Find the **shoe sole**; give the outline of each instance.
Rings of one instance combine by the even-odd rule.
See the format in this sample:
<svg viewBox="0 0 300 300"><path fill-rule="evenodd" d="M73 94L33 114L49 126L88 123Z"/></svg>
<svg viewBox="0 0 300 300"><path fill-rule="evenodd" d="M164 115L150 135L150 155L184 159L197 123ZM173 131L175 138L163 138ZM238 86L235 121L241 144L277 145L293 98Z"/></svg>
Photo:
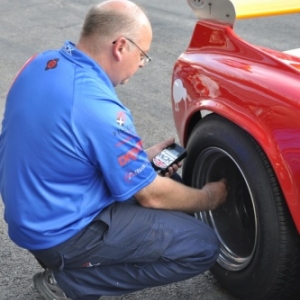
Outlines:
<svg viewBox="0 0 300 300"><path fill-rule="evenodd" d="M34 286L41 296L42 296L47 300L59 300L64 299L60 297L59 297L49 289L49 288L45 283L43 273L36 273L33 278ZM67 299L67 298L63 298L65 299Z"/></svg>

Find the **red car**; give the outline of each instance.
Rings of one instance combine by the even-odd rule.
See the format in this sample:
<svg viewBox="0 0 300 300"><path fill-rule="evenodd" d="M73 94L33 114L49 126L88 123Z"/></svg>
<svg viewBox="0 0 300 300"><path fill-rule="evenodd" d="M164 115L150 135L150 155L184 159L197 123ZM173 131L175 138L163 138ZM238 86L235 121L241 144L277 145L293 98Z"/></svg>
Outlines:
<svg viewBox="0 0 300 300"><path fill-rule="evenodd" d="M230 188L227 202L217 210L194 214L215 229L220 241L221 252L217 262L211 271L221 284L239 299L287 299L292 295L300 295L299 287L300 267L300 61L300 49L282 52L252 45L235 34L233 27L236 18L300 12L300 0L251 0L199 0L195 1L187 0L199 20L196 25L188 48L178 59L174 67L172 79L172 103L174 120L180 141L187 149L188 155L183 166L183 178L186 184L200 188L207 182L227 178Z"/></svg>

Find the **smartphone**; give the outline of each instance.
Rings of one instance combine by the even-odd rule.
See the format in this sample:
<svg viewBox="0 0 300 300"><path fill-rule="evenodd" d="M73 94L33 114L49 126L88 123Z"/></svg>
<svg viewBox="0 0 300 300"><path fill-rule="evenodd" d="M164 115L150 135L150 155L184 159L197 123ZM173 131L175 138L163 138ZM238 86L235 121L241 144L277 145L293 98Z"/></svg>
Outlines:
<svg viewBox="0 0 300 300"><path fill-rule="evenodd" d="M187 153L186 149L179 145L175 143L166 148L153 158L152 163L153 168L162 175L167 172L169 167L179 162L184 159L187 155Z"/></svg>

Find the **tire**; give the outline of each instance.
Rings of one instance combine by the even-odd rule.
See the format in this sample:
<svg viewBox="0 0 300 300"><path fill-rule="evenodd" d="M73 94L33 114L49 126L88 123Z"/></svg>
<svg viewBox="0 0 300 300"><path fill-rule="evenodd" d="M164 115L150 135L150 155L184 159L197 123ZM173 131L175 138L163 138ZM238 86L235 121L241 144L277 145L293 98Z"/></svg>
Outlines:
<svg viewBox="0 0 300 300"><path fill-rule="evenodd" d="M215 231L220 241L220 254L216 264L211 271L223 287L239 299L257 300L262 299L288 299L299 292L300 251L299 236L293 223L273 170L265 154L256 141L246 132L229 121L217 115L212 114L206 117L197 124L188 141L187 150L188 154L183 167L183 180L188 185L199 188L208 182L226 178L229 185L229 193L225 204L213 211L196 213L195 216L211 226Z"/></svg>

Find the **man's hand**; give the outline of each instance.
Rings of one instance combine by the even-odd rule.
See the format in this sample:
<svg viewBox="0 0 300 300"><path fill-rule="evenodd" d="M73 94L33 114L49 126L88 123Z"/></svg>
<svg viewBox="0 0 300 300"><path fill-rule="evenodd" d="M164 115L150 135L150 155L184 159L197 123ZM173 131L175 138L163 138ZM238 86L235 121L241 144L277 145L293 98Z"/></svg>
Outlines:
<svg viewBox="0 0 300 300"><path fill-rule="evenodd" d="M153 161L151 160L164 149L171 145L175 142L175 138L170 138L151 147L145 150L147 154L149 161Z"/></svg>
<svg viewBox="0 0 300 300"><path fill-rule="evenodd" d="M227 180L223 179L217 182L210 182L204 185L205 186L201 189L206 192L208 196L207 203L207 209L205 210L213 210L224 203L226 199L228 193L228 189Z"/></svg>
<svg viewBox="0 0 300 300"><path fill-rule="evenodd" d="M175 138L170 138L151 147L145 150L147 154L149 161L152 161L153 158L163 150L174 143L175 142ZM168 171L162 176L167 177L171 177L177 172L179 168L181 168L183 164L182 162L178 162L177 164L173 164L172 166L168 168Z"/></svg>
<svg viewBox="0 0 300 300"><path fill-rule="evenodd" d="M181 168L183 164L181 160L180 162L176 163L178 164L174 164L170 167L169 167L167 172L164 172L166 173L162 176L167 177L171 177L177 172L179 168Z"/></svg>

